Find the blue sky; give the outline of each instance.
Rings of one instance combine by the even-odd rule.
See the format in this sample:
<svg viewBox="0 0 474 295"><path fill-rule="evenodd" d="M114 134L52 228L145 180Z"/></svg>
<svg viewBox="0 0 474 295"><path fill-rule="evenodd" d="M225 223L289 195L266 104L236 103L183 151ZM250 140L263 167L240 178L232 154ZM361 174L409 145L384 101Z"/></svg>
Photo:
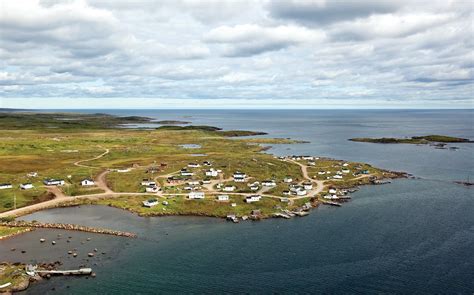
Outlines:
<svg viewBox="0 0 474 295"><path fill-rule="evenodd" d="M368 1L290 0L286 1L248 0L231 1L221 0L194 1L190 0L158 1L147 0L127 1L80 0L52 1L27 0L17 1L0 0L0 107L27 108L289 108L473 108L474 50L473 5L470 1Z"/></svg>

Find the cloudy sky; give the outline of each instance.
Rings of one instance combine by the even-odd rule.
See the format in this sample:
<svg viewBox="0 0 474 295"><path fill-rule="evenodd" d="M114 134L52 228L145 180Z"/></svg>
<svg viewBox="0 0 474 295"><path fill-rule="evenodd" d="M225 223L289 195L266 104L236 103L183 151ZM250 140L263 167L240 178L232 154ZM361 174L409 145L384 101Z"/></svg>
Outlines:
<svg viewBox="0 0 474 295"><path fill-rule="evenodd" d="M206 0L202 1L182 0L159 1L145 0L74 0L70 1L0 0L0 107L61 108L473 108L474 50L474 10L472 1L429 0L424 1L394 0L390 1L376 0L369 1L295 0L280 1L254 0Z"/></svg>

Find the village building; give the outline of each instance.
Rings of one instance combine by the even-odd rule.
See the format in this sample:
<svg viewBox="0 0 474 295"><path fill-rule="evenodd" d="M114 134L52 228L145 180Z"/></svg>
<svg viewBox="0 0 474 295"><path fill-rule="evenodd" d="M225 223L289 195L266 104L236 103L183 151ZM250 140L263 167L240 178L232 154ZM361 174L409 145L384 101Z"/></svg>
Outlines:
<svg viewBox="0 0 474 295"><path fill-rule="evenodd" d="M345 163L341 166L346 167L350 165L347 163Z"/></svg>
<svg viewBox="0 0 474 295"><path fill-rule="evenodd" d="M254 186L250 186L250 190L253 191L258 191L259 190L259 186L257 185L252 185Z"/></svg>
<svg viewBox="0 0 474 295"><path fill-rule="evenodd" d="M155 185L152 185L148 186L145 188L146 192L155 193L153 192L158 192L159 190L159 188Z"/></svg>
<svg viewBox="0 0 474 295"><path fill-rule="evenodd" d="M205 197L205 196L204 192L191 192L188 194L188 198L191 199L204 199Z"/></svg>
<svg viewBox="0 0 474 295"><path fill-rule="evenodd" d="M207 179L202 180L202 183L205 184L210 184L211 182L211 180Z"/></svg>
<svg viewBox="0 0 474 295"><path fill-rule="evenodd" d="M152 180L147 179L143 179L141 183L142 186L156 186L156 182Z"/></svg>
<svg viewBox="0 0 474 295"><path fill-rule="evenodd" d="M309 190L311 190L313 188L313 184L310 182L307 182L303 183L303 185L304 189Z"/></svg>
<svg viewBox="0 0 474 295"><path fill-rule="evenodd" d="M186 169L182 169L180 172L181 176L193 176L194 174L193 172L189 171Z"/></svg>
<svg viewBox="0 0 474 295"><path fill-rule="evenodd" d="M175 176L172 176L167 178L167 182L171 184L175 184L179 182L180 180L179 178Z"/></svg>
<svg viewBox="0 0 474 295"><path fill-rule="evenodd" d="M150 208L159 204L158 200L156 199L151 199L149 200L143 201L143 206Z"/></svg>
<svg viewBox="0 0 474 295"><path fill-rule="evenodd" d="M91 179L85 179L81 181L81 186L91 186L95 185L94 181Z"/></svg>
<svg viewBox="0 0 474 295"><path fill-rule="evenodd" d="M287 196L290 195L290 191L288 190L286 190L282 192L282 194Z"/></svg>
<svg viewBox="0 0 474 295"><path fill-rule="evenodd" d="M115 170L119 173L126 173L131 171L131 169L129 168L124 168L120 169Z"/></svg>
<svg viewBox="0 0 474 295"><path fill-rule="evenodd" d="M218 201L229 201L229 195L218 195L217 198Z"/></svg>
<svg viewBox="0 0 474 295"><path fill-rule="evenodd" d="M314 160L314 157L312 156L302 156L302 159L307 160Z"/></svg>
<svg viewBox="0 0 474 295"><path fill-rule="evenodd" d="M206 176L213 177L217 177L218 175L218 174L217 170L216 170L212 168L208 170L205 173Z"/></svg>
<svg viewBox="0 0 474 295"><path fill-rule="evenodd" d="M342 173L347 173L345 174L350 173L350 170L346 168L342 168L344 169L341 169Z"/></svg>
<svg viewBox="0 0 474 295"><path fill-rule="evenodd" d="M262 182L262 186L268 187L272 187L276 186L276 185L275 181L271 180L265 180L263 181Z"/></svg>
<svg viewBox="0 0 474 295"><path fill-rule="evenodd" d="M257 202L261 200L261 196L259 195L250 195L252 196L248 196L245 198L245 202L247 203L250 203Z"/></svg>
<svg viewBox="0 0 474 295"><path fill-rule="evenodd" d="M336 194L337 192L338 191L334 188L330 188L328 192L330 193L328 194Z"/></svg>
<svg viewBox="0 0 474 295"><path fill-rule="evenodd" d="M36 172L31 172L27 173L27 176L30 177L37 177L38 175L38 173Z"/></svg>
<svg viewBox="0 0 474 295"><path fill-rule="evenodd" d="M200 166L200 164L198 163L189 163L187 166L190 168L199 168Z"/></svg>
<svg viewBox="0 0 474 295"><path fill-rule="evenodd" d="M244 173L240 172L236 172L233 174L233 178L235 182L245 182L245 178L248 176Z"/></svg>
<svg viewBox="0 0 474 295"><path fill-rule="evenodd" d="M288 176L284 178L283 182L286 183L290 183L294 180L290 177Z"/></svg>
<svg viewBox="0 0 474 295"><path fill-rule="evenodd" d="M188 181L187 184L191 186L201 185L200 184L200 182L196 180L191 180L193 181Z"/></svg>
<svg viewBox="0 0 474 295"><path fill-rule="evenodd" d="M205 161L204 160L203 165L208 166L212 166L212 163L209 161Z"/></svg>
<svg viewBox="0 0 474 295"><path fill-rule="evenodd" d="M289 201L290 200L286 197L282 197L284 198L280 198L280 201L284 203L288 203Z"/></svg>
<svg viewBox="0 0 474 295"><path fill-rule="evenodd" d="M65 184L64 180L50 179L46 179L42 182L46 185L49 186L61 186Z"/></svg>
<svg viewBox="0 0 474 295"><path fill-rule="evenodd" d="M236 187L232 185L226 185L223 189L223 191L230 192L234 191Z"/></svg>
<svg viewBox="0 0 474 295"><path fill-rule="evenodd" d="M31 189L34 187L32 183L23 183L25 184L20 184L20 188L24 190Z"/></svg>
<svg viewBox="0 0 474 295"><path fill-rule="evenodd" d="M2 183L4 184L0 184L0 189L8 189L12 188L12 184L8 183Z"/></svg>
<svg viewBox="0 0 474 295"><path fill-rule="evenodd" d="M336 179L342 179L343 178L342 175L334 175L333 178Z"/></svg>
<svg viewBox="0 0 474 295"><path fill-rule="evenodd" d="M320 171L319 170L318 175L323 175L327 173L324 171Z"/></svg>

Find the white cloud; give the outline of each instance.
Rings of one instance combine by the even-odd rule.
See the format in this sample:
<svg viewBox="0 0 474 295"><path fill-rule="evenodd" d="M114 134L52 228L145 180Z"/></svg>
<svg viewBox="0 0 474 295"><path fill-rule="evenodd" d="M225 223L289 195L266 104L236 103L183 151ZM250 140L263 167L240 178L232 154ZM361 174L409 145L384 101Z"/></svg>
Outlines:
<svg viewBox="0 0 474 295"><path fill-rule="evenodd" d="M0 96L2 105L38 99L45 105L54 97L69 97L67 107L73 101L93 97L119 105L118 101L142 97L150 102L156 99L173 101L202 100L207 105L230 102L251 105L248 101L278 101L280 105L312 101L337 101L336 106L351 100L359 100L367 105L390 101L445 105L448 99L461 106L472 100L474 36L472 24L474 9L470 2L434 0L429 3L413 1L368 1L290 0L286 1L250 0L175 0L104 1L100 0L28 0L16 1L0 0Z"/></svg>
<svg viewBox="0 0 474 295"><path fill-rule="evenodd" d="M265 27L254 24L245 24L233 26L221 26L214 29L207 33L204 38L207 42L214 43L225 44L226 46L224 53L227 56L249 56L266 52L280 50L295 45L308 42L309 43L320 42L325 39L325 34L319 31L307 29L303 27L289 26Z"/></svg>

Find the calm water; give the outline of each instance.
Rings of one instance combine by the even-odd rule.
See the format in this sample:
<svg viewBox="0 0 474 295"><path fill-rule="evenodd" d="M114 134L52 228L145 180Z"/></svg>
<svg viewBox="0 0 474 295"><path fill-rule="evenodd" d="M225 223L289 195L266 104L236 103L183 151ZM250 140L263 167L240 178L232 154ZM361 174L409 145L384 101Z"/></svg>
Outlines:
<svg viewBox="0 0 474 295"><path fill-rule="evenodd" d="M438 150L431 147L408 145L380 145L348 142L349 137L406 136L432 134L442 134L474 138L472 111L149 111L110 111L117 114L142 115L162 119L184 120L231 129L266 131L270 136L287 137L312 141L308 144L275 147L272 152L278 154L313 154L369 163L385 168L410 172L422 179L396 181L389 185L365 187L353 195L353 200L340 208L322 207L314 210L308 217L289 220L271 220L234 225L218 219L185 217L143 218L112 208L87 206L43 211L24 217L30 220L68 222L134 231L141 237L134 240L73 232L39 231L0 242L0 260L39 261L62 260L67 268L85 264L92 266L98 275L96 279L58 279L35 285L27 292L33 294L109 294L198 293L420 293L455 293L472 294L474 290L474 189L453 184L451 180L465 180L474 169L473 145L459 145L459 151ZM86 253L94 248L106 252L86 261ZM57 246L38 243L40 237L57 240ZM68 258L67 249L78 248L79 258ZM66 243L65 236L72 236L71 243ZM20 253L21 248L28 251L24 254ZM57 233L63 234L58 241Z"/></svg>

